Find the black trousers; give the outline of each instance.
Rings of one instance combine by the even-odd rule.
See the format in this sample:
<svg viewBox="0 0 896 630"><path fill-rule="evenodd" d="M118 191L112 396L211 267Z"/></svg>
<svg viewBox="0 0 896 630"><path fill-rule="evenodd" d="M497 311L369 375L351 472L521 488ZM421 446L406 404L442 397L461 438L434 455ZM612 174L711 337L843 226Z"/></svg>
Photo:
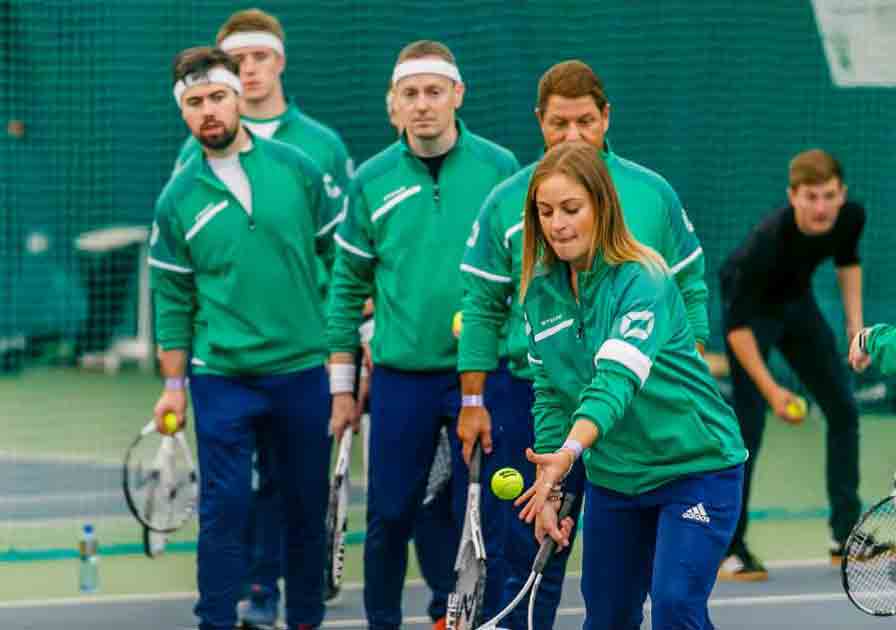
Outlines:
<svg viewBox="0 0 896 630"><path fill-rule="evenodd" d="M781 307L774 315L754 317L748 324L756 339L762 356L766 361L772 346L779 350L824 413L827 424L826 447L826 481L831 510L829 523L835 540L844 542L861 513L861 503L858 495L859 473L859 456L858 413L852 389L852 381L844 359L838 353L833 332L824 319L813 296L808 293ZM766 421L767 403L752 380L734 356L726 337L726 350L730 363L734 405L745 444L750 454L745 469L741 516L731 544L731 551L735 552L743 547L747 524L752 475L760 449ZM723 289L723 303L728 303Z"/></svg>

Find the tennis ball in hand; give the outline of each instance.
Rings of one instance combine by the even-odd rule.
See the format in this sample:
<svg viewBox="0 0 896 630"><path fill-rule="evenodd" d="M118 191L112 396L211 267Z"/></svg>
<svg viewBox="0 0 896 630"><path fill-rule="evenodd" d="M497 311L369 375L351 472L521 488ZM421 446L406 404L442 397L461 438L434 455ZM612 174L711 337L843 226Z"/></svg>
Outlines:
<svg viewBox="0 0 896 630"><path fill-rule="evenodd" d="M173 435L177 431L178 427L178 422L176 414L172 412L167 412L163 417L163 423L164 433L168 435Z"/></svg>
<svg viewBox="0 0 896 630"><path fill-rule="evenodd" d="M808 408L807 401L802 397L797 396L787 405L786 410L787 414L792 421L797 422L801 422L806 416Z"/></svg>
<svg viewBox="0 0 896 630"><path fill-rule="evenodd" d="M452 332L455 338L459 338L461 333L462 325L462 312L458 310L453 317L452 322Z"/></svg>
<svg viewBox="0 0 896 630"><path fill-rule="evenodd" d="M493 493L499 498L503 500L513 500L522 492L524 483L522 475L515 468L505 467L495 472L491 480L491 488Z"/></svg>

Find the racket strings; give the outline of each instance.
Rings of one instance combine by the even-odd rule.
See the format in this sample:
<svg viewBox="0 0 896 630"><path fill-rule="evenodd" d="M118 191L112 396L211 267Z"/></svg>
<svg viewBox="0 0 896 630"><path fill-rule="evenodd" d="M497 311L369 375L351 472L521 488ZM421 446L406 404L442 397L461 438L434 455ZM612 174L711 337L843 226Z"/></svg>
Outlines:
<svg viewBox="0 0 896 630"><path fill-rule="evenodd" d="M882 503L869 513L850 537L845 550L844 571L850 597L859 607L878 614L896 614L896 499L891 499Z"/></svg>
<svg viewBox="0 0 896 630"><path fill-rule="evenodd" d="M148 527L157 531L170 531L182 525L193 513L198 495L197 478L191 462L173 442L165 443L148 435L135 444L128 456L125 467L127 489L138 512L137 517Z"/></svg>
<svg viewBox="0 0 896 630"><path fill-rule="evenodd" d="M537 594L542 578L543 574L539 573L536 578L532 587L529 599L527 618L528 630L533 630L534 626L534 611Z"/></svg>
<svg viewBox="0 0 896 630"><path fill-rule="evenodd" d="M328 493L328 501L326 519L326 546L327 560L325 566L325 601L331 601L337 597L341 589L345 559L345 537L348 526L348 508L350 496L350 465L352 441L352 433L350 429L343 434L339 443L336 462L331 478Z"/></svg>
<svg viewBox="0 0 896 630"><path fill-rule="evenodd" d="M496 628L497 624L513 611L520 602L524 599L530 588L538 577L537 573L533 571L530 574L526 582L519 592L507 606L493 618L480 626L476 630L490 630Z"/></svg>

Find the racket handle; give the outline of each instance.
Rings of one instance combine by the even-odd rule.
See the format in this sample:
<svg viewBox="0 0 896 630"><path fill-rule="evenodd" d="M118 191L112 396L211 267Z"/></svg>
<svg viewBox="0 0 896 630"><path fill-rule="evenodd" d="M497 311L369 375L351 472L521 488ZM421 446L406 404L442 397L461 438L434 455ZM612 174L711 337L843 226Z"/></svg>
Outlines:
<svg viewBox="0 0 896 630"><path fill-rule="evenodd" d="M474 443L471 458L469 470L469 479L470 483L480 483L482 456L482 450L479 442L477 439Z"/></svg>
<svg viewBox="0 0 896 630"><path fill-rule="evenodd" d="M551 556L555 550L558 543L548 536L544 540L541 545L533 563L532 571L537 574L541 574ZM575 494L571 493L565 493L563 499L558 515L558 521L569 516L576 498Z"/></svg>

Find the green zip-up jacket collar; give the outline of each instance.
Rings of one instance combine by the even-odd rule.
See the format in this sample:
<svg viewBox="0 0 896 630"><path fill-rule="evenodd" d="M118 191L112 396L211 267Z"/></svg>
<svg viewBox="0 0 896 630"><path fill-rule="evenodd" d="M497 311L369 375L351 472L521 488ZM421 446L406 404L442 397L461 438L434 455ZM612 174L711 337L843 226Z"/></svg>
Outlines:
<svg viewBox="0 0 896 630"><path fill-rule="evenodd" d="M305 114L290 100L287 104L287 108L281 115L268 119L260 119L244 116L242 120L248 129L260 124L279 123L270 139L288 144L302 151L315 162L323 173L324 190L328 196L343 203L354 168L345 145L339 135L329 127ZM186 164L190 158L202 155L201 145L192 134L184 143L175 164L175 173ZM318 285L321 292L325 297L329 281L329 269L332 265L332 261L321 260L317 267Z"/></svg>
<svg viewBox="0 0 896 630"><path fill-rule="evenodd" d="M722 399L702 357L698 354L679 290L666 271L652 270L637 262L611 266L598 257L591 270L579 274L579 300L572 292L567 264L559 263L534 278L525 298L524 310L536 399L533 408L537 452L548 452L560 447L574 421L584 418L598 425L599 441L583 455L590 482L630 495L642 493L685 475L725 468L744 462L747 456L733 411Z"/></svg>
<svg viewBox="0 0 896 630"><path fill-rule="evenodd" d="M511 152L473 133L458 120L459 139L444 160L436 181L403 139L396 142L360 166L350 187L348 214L336 233L337 253L332 278L328 323L328 342L331 352L354 352L359 344L357 331L364 299L372 294L375 304L375 334L372 344L374 362L394 368L418 371L456 369L457 341L452 331L452 319L461 307L462 291L460 261L479 207L492 188L519 168Z"/></svg>
<svg viewBox="0 0 896 630"><path fill-rule="evenodd" d="M325 188L328 194L335 197L345 193L355 168L343 141L334 130L304 113L290 100L284 113L279 116L268 119L260 119L244 116L242 120L250 124L263 124L278 121L279 125L270 139L289 144L305 152L318 166L325 176ZM202 153L200 143L191 135L183 144L175 165L175 173L186 164L191 157Z"/></svg>

